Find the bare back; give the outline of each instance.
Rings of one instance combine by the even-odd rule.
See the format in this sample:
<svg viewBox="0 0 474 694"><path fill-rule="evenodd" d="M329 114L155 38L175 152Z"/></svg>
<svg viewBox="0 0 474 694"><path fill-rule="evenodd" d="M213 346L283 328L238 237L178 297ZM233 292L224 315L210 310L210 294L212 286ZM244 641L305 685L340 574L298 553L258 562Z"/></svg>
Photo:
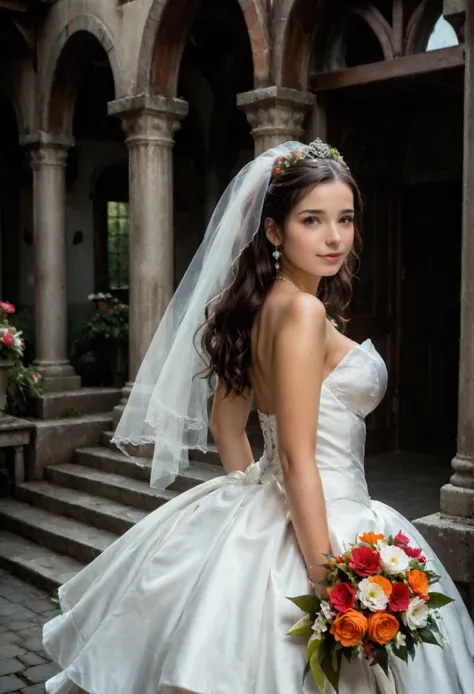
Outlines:
<svg viewBox="0 0 474 694"><path fill-rule="evenodd" d="M251 372L251 383L257 406L260 411L271 415L275 410L275 399L273 390L274 358L274 349L275 339L280 330L285 329L284 315L296 291L283 287L276 283L265 301L261 310L255 319L251 334L251 351L252 355ZM328 375L355 345L356 343L343 335L328 321L326 336L324 367L324 378Z"/></svg>

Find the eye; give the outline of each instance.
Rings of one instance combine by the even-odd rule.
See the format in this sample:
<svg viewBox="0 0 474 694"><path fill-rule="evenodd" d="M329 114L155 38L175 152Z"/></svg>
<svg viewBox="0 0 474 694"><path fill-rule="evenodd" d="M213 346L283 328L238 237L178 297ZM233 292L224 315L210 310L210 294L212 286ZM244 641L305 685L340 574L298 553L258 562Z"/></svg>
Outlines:
<svg viewBox="0 0 474 694"><path fill-rule="evenodd" d="M346 225L350 225L354 223L355 219L353 215L346 215L341 218L341 223Z"/></svg>
<svg viewBox="0 0 474 694"><path fill-rule="evenodd" d="M309 225L313 225L319 223L320 219L312 215L305 218L304 223Z"/></svg>

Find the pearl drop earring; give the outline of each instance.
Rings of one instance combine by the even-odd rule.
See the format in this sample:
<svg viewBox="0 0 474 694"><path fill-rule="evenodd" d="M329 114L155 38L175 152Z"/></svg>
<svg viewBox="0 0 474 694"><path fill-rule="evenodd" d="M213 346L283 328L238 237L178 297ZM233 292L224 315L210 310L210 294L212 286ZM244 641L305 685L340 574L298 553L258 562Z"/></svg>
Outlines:
<svg viewBox="0 0 474 694"><path fill-rule="evenodd" d="M275 269L277 272L280 268L280 265L279 260L281 256L281 253L277 244L275 244L275 250L272 254L275 260Z"/></svg>

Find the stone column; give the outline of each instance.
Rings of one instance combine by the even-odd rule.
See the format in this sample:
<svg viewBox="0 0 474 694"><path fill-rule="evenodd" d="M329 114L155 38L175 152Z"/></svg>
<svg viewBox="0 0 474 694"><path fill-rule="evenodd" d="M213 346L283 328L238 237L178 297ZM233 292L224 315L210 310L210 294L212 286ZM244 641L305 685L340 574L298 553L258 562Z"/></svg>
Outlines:
<svg viewBox="0 0 474 694"><path fill-rule="evenodd" d="M179 99L143 95L136 97L124 98L109 103L109 114L119 116L123 122L129 154L130 237L129 303L130 319L129 364L129 381L123 391L126 400L142 360L173 293L174 244L173 223L173 169L172 150L174 143L174 134L188 110L187 102Z"/></svg>
<svg viewBox="0 0 474 694"><path fill-rule="evenodd" d="M474 5L467 2L465 91L464 135L463 206L462 262L461 273L461 322L458 409L458 429L457 452L452 462L453 474L449 483L441 488L440 512L414 522L439 555L454 580L469 587L465 594L474 609L474 369L474 155Z"/></svg>
<svg viewBox="0 0 474 694"><path fill-rule="evenodd" d="M312 94L282 87L273 86L243 93L237 96L237 103L246 113L249 122L252 127L252 133L255 144L255 156L288 140L304 141L304 121L315 101L315 96Z"/></svg>
<svg viewBox="0 0 474 694"><path fill-rule="evenodd" d="M67 255L65 218L66 214L65 189L65 174L68 151L74 142L71 137L40 132L35 135L22 137L22 144L30 148L33 173L35 270L36 282L35 286L36 308L36 352L35 365L43 376L45 392L56 392L80 389L80 379L75 373L67 358Z"/></svg>

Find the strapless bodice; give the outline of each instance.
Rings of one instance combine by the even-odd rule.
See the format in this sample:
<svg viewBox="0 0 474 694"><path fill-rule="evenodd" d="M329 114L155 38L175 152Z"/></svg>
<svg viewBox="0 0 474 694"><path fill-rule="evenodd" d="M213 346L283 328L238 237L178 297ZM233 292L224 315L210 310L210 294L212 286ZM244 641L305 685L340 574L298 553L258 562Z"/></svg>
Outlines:
<svg viewBox="0 0 474 694"><path fill-rule="evenodd" d="M369 504L370 500L364 472L365 436L365 417L376 408L385 394L387 383L387 373L385 363L369 339L353 348L323 382L321 392L315 459L319 469L327 502L342 498ZM284 486L283 474L278 453L276 423L275 416L258 412L264 439L264 452L252 475L258 474L262 484L275 479Z"/></svg>

